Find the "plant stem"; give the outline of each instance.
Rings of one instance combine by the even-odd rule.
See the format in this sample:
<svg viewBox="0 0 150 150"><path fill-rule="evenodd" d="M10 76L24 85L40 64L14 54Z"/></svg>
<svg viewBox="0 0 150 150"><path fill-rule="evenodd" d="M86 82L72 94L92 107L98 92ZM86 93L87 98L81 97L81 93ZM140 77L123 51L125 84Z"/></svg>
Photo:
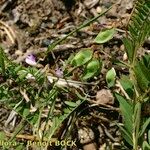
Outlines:
<svg viewBox="0 0 150 150"><path fill-rule="evenodd" d="M0 66L2 69L2 75L5 75L5 65L4 56L4 52L1 46L0 47Z"/></svg>
<svg viewBox="0 0 150 150"><path fill-rule="evenodd" d="M55 42L49 45L47 51L46 50L46 55L51 51L59 44L69 37L70 36L76 32L77 32L83 28L87 26L98 19L100 17L107 13L112 7L111 5L107 10L101 13L97 16L91 19L85 23L81 25L77 28L75 29L63 38L58 40L58 41Z"/></svg>

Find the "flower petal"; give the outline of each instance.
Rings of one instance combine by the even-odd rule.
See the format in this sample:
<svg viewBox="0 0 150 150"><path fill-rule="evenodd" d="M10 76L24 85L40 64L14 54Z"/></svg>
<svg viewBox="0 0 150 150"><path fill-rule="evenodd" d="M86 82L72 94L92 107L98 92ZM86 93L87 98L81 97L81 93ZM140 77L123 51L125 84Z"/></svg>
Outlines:
<svg viewBox="0 0 150 150"><path fill-rule="evenodd" d="M35 56L31 54L32 55L28 55L25 60L26 63L32 66L38 65L37 64L37 63L35 59Z"/></svg>
<svg viewBox="0 0 150 150"><path fill-rule="evenodd" d="M58 78L59 77L63 77L63 73L62 69L58 68L55 70L55 72Z"/></svg>

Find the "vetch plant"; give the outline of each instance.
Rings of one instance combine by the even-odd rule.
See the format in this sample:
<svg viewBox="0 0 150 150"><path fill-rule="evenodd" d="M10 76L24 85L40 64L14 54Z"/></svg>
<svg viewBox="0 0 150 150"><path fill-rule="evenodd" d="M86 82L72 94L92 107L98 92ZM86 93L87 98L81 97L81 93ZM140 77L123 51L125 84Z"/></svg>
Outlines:
<svg viewBox="0 0 150 150"><path fill-rule="evenodd" d="M74 57L71 62L71 63L74 67L73 71L75 68L82 67L83 69L83 74L81 78L83 79L81 80L85 80L85 81L94 77L95 76L99 75L100 71L101 73L102 66L102 62L100 58L98 59L99 58L94 58L93 55L93 51L94 50L90 49L86 48L88 49L81 49Z"/></svg>
<svg viewBox="0 0 150 150"><path fill-rule="evenodd" d="M124 75L120 80L121 85L122 85L124 96L118 93L115 94L116 99L119 101L121 113L122 113L123 121L123 126L119 124L118 125L122 132L122 136L126 141L134 150L139 150L137 149L143 148L143 150L147 150L150 148L149 133L149 128L148 128L150 124L149 115L148 116L144 116L145 106L146 103L147 105L150 101L150 72L149 68L150 60L150 55L146 54L140 58L137 58L139 49L143 44L146 39L150 36L150 0L137 0L135 7L130 20L129 23L128 28L129 30L126 36L127 37L124 37L123 41L128 58L128 64L127 64L129 71L129 75L125 77ZM124 62L121 63L125 64Z"/></svg>
<svg viewBox="0 0 150 150"><path fill-rule="evenodd" d="M93 50L89 48L84 48L86 49L81 49L73 58L71 62L71 63L75 68L73 70L76 68L80 67L80 66L84 67L84 71L82 76L82 80L87 80L93 78L95 76L99 75L101 71L102 67L102 60L97 58L94 58L93 55ZM101 31L96 37L94 41L94 42L98 44L102 44L107 42L112 39L116 31L115 32L115 28L111 28L113 29L108 29L104 31ZM115 71L114 69L108 73L107 76L107 80L112 77L108 77L110 76L115 76ZM112 81L109 81L108 86L113 86L114 82L111 78L110 80Z"/></svg>
<svg viewBox="0 0 150 150"><path fill-rule="evenodd" d="M37 69L36 66L37 64L35 56L31 54L26 57L25 62L31 66L25 67L22 65L14 63L10 60L5 57L2 47L0 50L0 72L3 78L6 78L6 82L2 81L2 84L0 84L0 103L6 106L10 109L14 111L21 116L20 122L17 126L15 131L12 134L12 136L9 140L9 142L15 140L17 135L22 131L27 124L29 124L34 134L32 135L35 140L41 141L45 140L49 142L56 132L58 132L64 121L71 120L71 118L77 116L79 107L86 101L87 97L86 95L83 95L76 90L75 91L73 100L71 96L70 96L64 100L58 95L64 93L72 95L73 93L71 88L77 88L80 90L83 83L74 81L63 79L58 80L60 76L66 77L66 75L59 70L55 72L58 77L54 78L57 80L53 80L47 73L47 70L44 68ZM84 66L84 71L85 73L82 78L86 80L93 77L98 74L101 70L102 62L98 59L93 57L93 51L89 49L85 49L80 51L74 58L71 64L76 68ZM45 56L56 46L66 39L69 36L83 28L96 20L107 12L111 7L110 8L97 16L93 18L70 33L65 37L49 45L48 49ZM56 101L61 98L61 101L65 107L60 108L61 112L59 110L56 114ZM58 86L58 82L67 86ZM68 85L73 85L70 89ZM23 145L20 149L24 149ZM66 134L62 136L65 138ZM49 84L49 80L52 81ZM19 147L19 144L15 148ZM46 114L44 113L46 109ZM73 121L70 123L74 123Z"/></svg>
<svg viewBox="0 0 150 150"><path fill-rule="evenodd" d="M97 76L99 76L103 65L101 58L97 57L91 48L85 48L81 50L69 59L62 72L58 67L54 72L57 77L51 76L46 68L36 68L37 63L35 58L31 53L24 61L31 66L25 67L22 65L13 63L6 58L2 48L0 48L0 78L5 79L1 81L0 88L0 103L17 112L21 117L20 122L9 141L13 141L23 128L29 123L33 132L33 138L39 141L45 141L49 142L53 136L59 135L58 138L61 139L69 137L65 128L71 130L71 126L77 118L80 111L80 108L87 99L88 95L84 91L84 84L90 85L90 83L86 82L91 80ZM120 112L122 116L122 122L117 124L121 131L124 141L123 146L136 150L141 149L146 150L150 149L150 121L149 114L146 109L148 104L150 103L150 55L146 53L143 57L138 57L138 51L142 46L144 42L150 35L150 0L137 0L137 1L128 26L129 31L126 32L126 35L123 40L128 59L128 63L119 61L129 70L129 75L121 75L120 80L114 67L107 71L106 76L106 80L107 88L113 90L114 96L119 101ZM94 40L94 43L103 44L111 40L116 32L115 27L101 31ZM88 25L107 12L111 7L109 9L74 30L65 37L49 45L46 55L56 46L66 39L69 36ZM79 76L81 81L71 80L73 76L71 73L76 71ZM61 106L57 111L57 101L61 102ZM63 128L62 123L66 122L67 127ZM1 139L3 136L3 132L0 132L0 137ZM61 130L65 131L63 135ZM116 92L119 88L119 92ZM21 147L22 150L25 147Z"/></svg>
<svg viewBox="0 0 150 150"><path fill-rule="evenodd" d="M57 95L63 92L69 93L70 92L67 88L59 87L55 84L48 85L47 74L41 70L36 69L38 68L30 67L26 68L21 65L9 62L3 56L2 59L5 66L5 72L4 76L7 77L8 82L5 82L0 85L0 104L6 105L8 108L12 109L19 114L22 118L13 135L9 142L13 141L15 138L26 125L28 122L31 126L35 134L34 138L40 141L44 138L47 142L51 140L52 137L55 133L61 127L62 123L74 113L86 99L86 97L82 99L77 96L75 100L69 99L71 100L64 100L65 108L62 109L63 112L55 113L56 109L55 103L59 96ZM43 110L48 110L47 114L43 119ZM43 121L45 125L43 131L42 126ZM49 124L50 120L52 122L51 127ZM2 68L0 71L2 72ZM15 89L14 86L12 86L15 85Z"/></svg>
<svg viewBox="0 0 150 150"><path fill-rule="evenodd" d="M115 82L120 88L121 92L118 93L114 92L114 94L119 103L120 107L121 114L123 119L123 124L117 124L121 131L123 137L128 144L127 145L130 149L137 150L141 148L144 150L150 149L150 130L149 128L150 124L149 113L145 112L148 109L150 109L149 104L146 110L145 106L150 103L150 55L146 53L143 57L138 57L138 51L142 46L145 41L150 35L150 0L137 0L131 17L128 26L128 30L125 38L124 36L123 40L128 59L128 63L120 61L117 65L121 65L120 64L129 69L129 75L122 75L121 79L117 80L116 72L114 68L108 71L106 75L106 80L108 88L115 87ZM114 28L110 29L100 32L97 36L94 41L99 44L102 44L112 39L115 32ZM143 114L149 114L148 115Z"/></svg>

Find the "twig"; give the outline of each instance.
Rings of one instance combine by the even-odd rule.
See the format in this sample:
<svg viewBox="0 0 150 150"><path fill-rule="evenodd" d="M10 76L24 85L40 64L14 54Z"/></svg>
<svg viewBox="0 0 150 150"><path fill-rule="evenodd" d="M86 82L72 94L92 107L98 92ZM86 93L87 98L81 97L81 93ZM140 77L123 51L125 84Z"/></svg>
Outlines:
<svg viewBox="0 0 150 150"><path fill-rule="evenodd" d="M27 94L26 93L25 88L22 92L22 89L20 87L20 92L22 96L23 96L27 103L30 101L30 100Z"/></svg>
<svg viewBox="0 0 150 150"><path fill-rule="evenodd" d="M88 107L96 107L97 106L102 109L115 111L119 112L121 110L118 108L116 108L112 106L104 104L97 104L95 100L87 99L88 102L93 104Z"/></svg>
<svg viewBox="0 0 150 150"><path fill-rule="evenodd" d="M12 27L10 27L4 22L0 20L0 24L2 27L0 28L4 29L4 30L8 36L12 43L13 44L15 44L16 38L16 36L14 32L11 28Z"/></svg>
<svg viewBox="0 0 150 150"><path fill-rule="evenodd" d="M16 134L16 138L21 139L33 141L40 141L40 140L37 136L31 135L22 134L18 134L17 136ZM5 130L6 136L11 137L13 137L13 133L10 133L6 131ZM50 140L52 143L58 140L56 139L58 138L51 138L51 140ZM46 138L44 138L43 141L48 141L48 139Z"/></svg>
<svg viewBox="0 0 150 150"><path fill-rule="evenodd" d="M130 98L126 92L123 88L120 82L118 80L116 81L117 85L115 86L119 87L122 92L127 99L130 100Z"/></svg>

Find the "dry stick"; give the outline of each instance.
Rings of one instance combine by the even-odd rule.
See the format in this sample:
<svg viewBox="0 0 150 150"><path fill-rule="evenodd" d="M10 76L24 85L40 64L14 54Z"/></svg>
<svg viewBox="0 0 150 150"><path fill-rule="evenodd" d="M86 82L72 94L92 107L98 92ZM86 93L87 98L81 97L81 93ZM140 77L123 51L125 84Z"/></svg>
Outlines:
<svg viewBox="0 0 150 150"><path fill-rule="evenodd" d="M4 22L0 20L0 26L3 26L1 28L5 30L5 31L12 43L13 45L15 43L16 37L15 33L14 32L11 28L12 27L8 27L10 26L8 25Z"/></svg>
<svg viewBox="0 0 150 150"><path fill-rule="evenodd" d="M83 24L71 32L63 38L58 40L58 41L55 42L49 45L47 51L46 50L46 55L51 51L59 44L69 37L70 36L76 32L77 32L81 29L87 26L93 22L106 13L111 9L113 5L111 6L105 11L100 14L87 22Z"/></svg>
<svg viewBox="0 0 150 150"><path fill-rule="evenodd" d="M40 141L40 140L37 136L24 134L20 134L16 135L17 140L18 139L22 139L30 141ZM10 132L5 131L6 135L7 136L11 138L12 136L13 138L13 133L8 133ZM51 142L53 143L53 142L57 141L57 138L51 138ZM44 140L42 140L47 142L48 141L47 138L44 138Z"/></svg>
<svg viewBox="0 0 150 150"><path fill-rule="evenodd" d="M120 87L120 89L124 95L129 101L130 99L130 98L126 92L123 88L120 82L117 80L116 83L117 81L117 85L116 85L119 89Z"/></svg>

